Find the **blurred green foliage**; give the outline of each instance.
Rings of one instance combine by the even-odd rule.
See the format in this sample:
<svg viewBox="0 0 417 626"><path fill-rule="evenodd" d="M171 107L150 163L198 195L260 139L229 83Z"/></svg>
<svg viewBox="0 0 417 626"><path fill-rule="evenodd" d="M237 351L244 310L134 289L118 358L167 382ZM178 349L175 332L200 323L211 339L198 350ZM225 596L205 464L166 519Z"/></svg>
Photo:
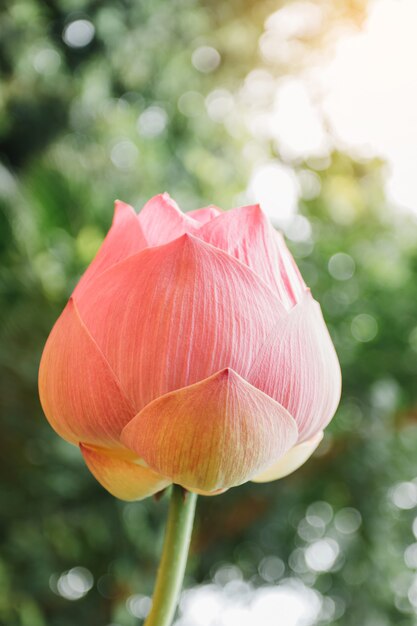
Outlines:
<svg viewBox="0 0 417 626"><path fill-rule="evenodd" d="M232 133L206 113L205 98L214 88L238 89L248 72L261 63L256 47L266 17L281 5L277 2L175 0L101 2L84 0L16 0L0 11L0 244L1 480L0 623L9 626L132 625L138 621L129 611L131 594L150 595L160 550L167 504L166 499L129 504L114 500L90 477L77 450L59 439L44 421L37 397L37 367L44 342L80 274L92 258L110 223L113 199L118 197L139 207L151 196L167 189L186 210L212 203L228 208L245 189L251 166L242 154L247 136L240 126ZM274 484L244 486L216 498L201 497L187 583L209 581L220 564L234 563L255 586L271 581L260 566L270 555L283 559L286 576L295 576L334 601L334 610L319 623L349 626L413 626L416 622L415 558L406 548L415 542L412 527L417 501L416 423L417 329L417 228L411 217L395 213L387 204L383 192L384 166L377 160L358 162L341 153L333 153L327 165L315 168L322 189L318 196L300 201L300 214L309 220L313 232L307 241L289 241L298 263L322 308L338 350L345 379L342 404L315 458L294 475ZM321 573L310 566L307 549L325 535L336 540L340 553L332 568ZM333 5L334 19L360 22L365 3L343 0ZM194 50L209 45L220 53L220 59L208 57L199 72L191 61ZM81 33L89 42L74 48L68 28L75 20L87 20ZM68 599L68 571L81 586L80 599ZM277 77L296 68L278 66L268 68ZM308 44L320 46L320 36ZM270 145L262 147L276 157Z"/></svg>

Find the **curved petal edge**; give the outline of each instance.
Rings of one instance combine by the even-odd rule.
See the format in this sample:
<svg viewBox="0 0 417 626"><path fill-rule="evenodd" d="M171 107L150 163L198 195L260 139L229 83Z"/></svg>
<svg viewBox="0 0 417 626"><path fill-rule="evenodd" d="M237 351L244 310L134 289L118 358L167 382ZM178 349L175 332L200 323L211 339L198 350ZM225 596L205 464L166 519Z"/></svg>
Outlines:
<svg viewBox="0 0 417 626"><path fill-rule="evenodd" d="M138 216L138 221L144 233L150 247L162 245L167 243L179 237L185 233L190 232L200 225L198 221L189 216L189 214L183 213L174 200L165 192L150 199L143 207Z"/></svg>
<svg viewBox="0 0 417 626"><path fill-rule="evenodd" d="M81 440L95 444L104 444L118 441L119 434L126 423L130 421L136 412L125 396L114 374L107 361L80 318L74 301L70 299L66 307L53 328L43 351L39 372L39 391L42 407L47 418L54 430L67 441L77 444Z"/></svg>
<svg viewBox="0 0 417 626"><path fill-rule="evenodd" d="M323 439L323 432L319 432L314 437L295 446L291 449L280 459L265 471L255 476L252 480L253 482L260 483L273 481L284 477L292 473L298 469L307 461L317 448Z"/></svg>
<svg viewBox="0 0 417 626"><path fill-rule="evenodd" d="M286 318L278 320L276 327L258 354L247 377L250 383L275 399L287 409L297 422L300 434L299 442L309 440L318 432L323 430L335 413L341 397L341 374L339 362L319 305L312 297L310 293L306 293L304 297L289 313Z"/></svg>
<svg viewBox="0 0 417 626"><path fill-rule="evenodd" d="M196 236L226 252L247 266L261 279L267 284L280 300L284 307L289 310L300 300L307 288L295 263L281 235L275 231L259 205L250 205L233 209L220 214L215 218L202 225L200 229L196 232Z"/></svg>
<svg viewBox="0 0 417 626"><path fill-rule="evenodd" d="M85 292L92 288L92 280L104 271L113 265L147 247L148 244L138 220L138 216L132 206L116 199L113 219L111 227L96 255L81 278L74 290L73 295L75 299L82 298Z"/></svg>
<svg viewBox="0 0 417 626"><path fill-rule="evenodd" d="M90 471L99 483L111 494L120 499L128 501L140 500L152 495L164 489L171 484L169 480L161 476L150 469L139 464L136 456L128 450L120 449L109 449L80 443L79 446L87 466Z"/></svg>

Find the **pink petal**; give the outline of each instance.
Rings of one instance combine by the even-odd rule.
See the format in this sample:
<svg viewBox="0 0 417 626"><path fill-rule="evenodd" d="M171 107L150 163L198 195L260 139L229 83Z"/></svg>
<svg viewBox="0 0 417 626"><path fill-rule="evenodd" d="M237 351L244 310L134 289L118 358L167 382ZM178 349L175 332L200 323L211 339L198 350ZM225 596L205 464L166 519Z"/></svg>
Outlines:
<svg viewBox="0 0 417 626"><path fill-rule="evenodd" d="M323 438L323 432L319 432L311 439L294 446L282 457L269 468L252 478L253 482L261 483L273 481L284 477L294 472L306 462L318 447Z"/></svg>
<svg viewBox="0 0 417 626"><path fill-rule="evenodd" d="M140 500L156 493L169 486L170 481L157 474L152 470L139 464L136 456L129 450L117 450L102 448L81 443L80 448L87 466L98 482L115 497L128 501Z"/></svg>
<svg viewBox="0 0 417 626"><path fill-rule="evenodd" d="M113 368L127 395L138 411L158 396L197 382L226 367L231 367L244 377L255 357L272 331L279 317L286 314L278 299L250 270L225 253L189 235L184 236L164 246L146 250L112 268L95 281L93 290L79 302L79 306L82 318Z"/></svg>
<svg viewBox="0 0 417 626"><path fill-rule="evenodd" d="M252 384L274 398L286 408L296 420L300 434L300 442L310 438L325 427L334 415L340 399L341 389L341 376L339 362L321 312L319 304L307 293L303 300L293 308L285 319L279 320L274 331L260 352L247 378Z"/></svg>
<svg viewBox="0 0 417 626"><path fill-rule="evenodd" d="M202 224L204 224L214 219L223 213L217 206L211 205L210 206L195 210L187 212L187 215L191 217L196 220Z"/></svg>
<svg viewBox="0 0 417 626"><path fill-rule="evenodd" d="M282 406L252 386L230 369L225 369L204 380L156 399L142 410L124 429L121 436L122 442L140 456L157 472L190 490L196 489L210 492L239 485L269 466L286 452L296 442L298 434L294 419Z"/></svg>
<svg viewBox="0 0 417 626"><path fill-rule="evenodd" d="M204 225L196 232L196 236L227 252L248 266L272 288L286 308L290 309L298 300L306 288L297 267L288 250L282 238L274 229L258 205L253 205L239 208L223 213L218 217Z"/></svg>
<svg viewBox="0 0 417 626"><path fill-rule="evenodd" d="M53 328L44 349L41 361L39 375L39 389L42 406L46 416L52 427L66 440L77 444L80 440L97 444L118 441L118 437L123 427L133 416L135 412L123 393L109 365L79 317L75 304L71 299Z"/></svg>
<svg viewBox="0 0 417 626"><path fill-rule="evenodd" d="M115 210L112 225L96 256L85 272L74 291L74 295L78 295L87 288L93 278L97 276L107 268L147 247L147 242L138 221L138 217L133 208L129 205L117 200L115 203Z"/></svg>
<svg viewBox="0 0 417 626"><path fill-rule="evenodd" d="M274 230L274 234L278 253L278 258L279 272L287 294L289 301L293 304L300 302L303 298L307 289L306 285L296 264L293 257L290 252L281 233Z"/></svg>
<svg viewBox="0 0 417 626"><path fill-rule="evenodd" d="M163 193L152 198L145 204L138 217L138 220L148 242L148 246L159 246L175 239L187 232L192 232L194 229L199 227L199 222L195 220L187 214L182 213L180 209L176 203L167 193Z"/></svg>

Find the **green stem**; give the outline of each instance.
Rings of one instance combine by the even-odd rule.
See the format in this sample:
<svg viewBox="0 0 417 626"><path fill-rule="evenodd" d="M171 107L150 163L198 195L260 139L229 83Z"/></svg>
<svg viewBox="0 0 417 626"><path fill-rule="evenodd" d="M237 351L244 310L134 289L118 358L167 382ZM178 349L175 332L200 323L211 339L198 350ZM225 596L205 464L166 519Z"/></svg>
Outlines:
<svg viewBox="0 0 417 626"><path fill-rule="evenodd" d="M183 580L187 559L193 524L197 495L186 491L178 485L173 485L172 490L163 550L158 572L152 603L152 607L144 626L171 626Z"/></svg>

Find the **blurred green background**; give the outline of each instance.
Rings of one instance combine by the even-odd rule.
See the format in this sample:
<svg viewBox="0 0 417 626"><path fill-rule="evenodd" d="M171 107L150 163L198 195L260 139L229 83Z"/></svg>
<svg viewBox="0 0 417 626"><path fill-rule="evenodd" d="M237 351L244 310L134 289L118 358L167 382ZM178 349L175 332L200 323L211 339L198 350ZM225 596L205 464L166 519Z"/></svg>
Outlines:
<svg viewBox="0 0 417 626"><path fill-rule="evenodd" d="M354 158L334 143L324 155L292 158L282 152L278 142L252 124L282 77L296 76L340 29L361 29L367 6L359 0L308 3L321 7L327 16L317 27L295 35L298 54L276 54L280 33L272 43L264 38L265 19L290 3L277 1L121 0L116 2L79 0L16 0L0 8L0 333L1 477L0 624L10 626L134 626L147 614L162 541L168 498L127 504L111 498L88 473L77 450L59 439L44 420L37 396L37 370L43 343L83 270L93 257L111 221L115 197L139 207L154 194L167 190L186 211L212 203L228 208L254 199L265 167L279 178L275 222L285 227L291 249L327 320L345 375L341 406L314 458L294 475L276 483L244 486L214 498L200 498L184 597L177 622L183 626L245 626L249 615L263 626L306 626L317 624L380 626L417 624L417 422L417 229L414 217L391 206L384 192L385 165L376 158ZM279 182L282 173L295 183L297 212L280 220Z"/></svg>

